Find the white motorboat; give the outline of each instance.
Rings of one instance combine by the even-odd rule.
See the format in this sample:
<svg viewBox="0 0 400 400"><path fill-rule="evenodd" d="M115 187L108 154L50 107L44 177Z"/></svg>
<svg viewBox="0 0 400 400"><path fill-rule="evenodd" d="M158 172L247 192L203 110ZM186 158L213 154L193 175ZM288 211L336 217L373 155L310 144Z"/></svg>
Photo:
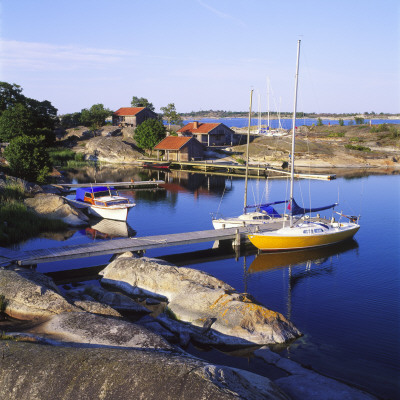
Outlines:
<svg viewBox="0 0 400 400"><path fill-rule="evenodd" d="M80 204L89 211L88 213L96 217L105 218L120 221L126 221L129 210L136 205L130 202L128 198L119 195L115 188L111 187L101 186L97 187L91 187L77 188L75 202Z"/></svg>

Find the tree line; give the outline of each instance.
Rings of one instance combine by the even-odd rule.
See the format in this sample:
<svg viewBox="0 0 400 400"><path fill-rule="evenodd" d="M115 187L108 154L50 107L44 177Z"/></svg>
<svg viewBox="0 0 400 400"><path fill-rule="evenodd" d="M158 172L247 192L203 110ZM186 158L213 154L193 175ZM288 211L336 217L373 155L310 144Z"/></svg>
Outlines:
<svg viewBox="0 0 400 400"><path fill-rule="evenodd" d="M107 108L102 104L95 104L78 112L57 116L57 109L47 100L41 101L27 97L22 93L23 89L18 85L0 81L0 143L9 143L2 155L7 160L11 174L30 181L39 182L44 182L52 167L48 149L55 145L55 129L60 127L65 129L83 126L96 130L105 124L106 119L112 115L113 111ZM166 129L162 121L164 118L168 123L169 130L172 124L181 124L182 120L175 107L174 103L170 103L165 107L161 107L162 114L156 119L149 119L137 127L134 136L138 146L145 150L151 150L166 134ZM132 96L131 107L146 107L154 112L154 105L145 98Z"/></svg>

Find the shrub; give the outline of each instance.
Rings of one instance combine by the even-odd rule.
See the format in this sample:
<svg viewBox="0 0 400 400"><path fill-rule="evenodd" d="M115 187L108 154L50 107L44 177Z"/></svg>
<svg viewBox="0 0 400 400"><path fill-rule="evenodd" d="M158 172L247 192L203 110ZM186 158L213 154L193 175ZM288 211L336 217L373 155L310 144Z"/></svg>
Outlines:
<svg viewBox="0 0 400 400"><path fill-rule="evenodd" d="M149 150L151 155L153 147L161 141L166 135L166 130L162 122L156 119L148 119L139 125L135 130L134 138L136 142L138 147L145 150Z"/></svg>
<svg viewBox="0 0 400 400"><path fill-rule="evenodd" d="M371 149L368 147L363 146L359 145L356 145L346 144L345 147L346 148L350 150L354 150L367 152L371 152Z"/></svg>
<svg viewBox="0 0 400 400"><path fill-rule="evenodd" d="M365 123L364 118L360 117L354 117L354 120L357 125L361 125Z"/></svg>
<svg viewBox="0 0 400 400"><path fill-rule="evenodd" d="M317 122L317 126L323 126L323 122L321 118L318 118Z"/></svg>
<svg viewBox="0 0 400 400"><path fill-rule="evenodd" d="M396 128L392 126L389 129L390 135L391 133L392 138L394 138L394 139L399 137L400 135L399 130Z"/></svg>
<svg viewBox="0 0 400 400"><path fill-rule="evenodd" d="M85 160L85 154L83 153L75 153L74 158L75 161L80 162L84 162Z"/></svg>
<svg viewBox="0 0 400 400"><path fill-rule="evenodd" d="M370 129L371 134L372 133L376 133L389 131L389 126L385 123L374 126L373 125Z"/></svg>
<svg viewBox="0 0 400 400"><path fill-rule="evenodd" d="M345 135L345 133L343 132L333 132L329 134L328 137L344 137Z"/></svg>
<svg viewBox="0 0 400 400"><path fill-rule="evenodd" d="M9 163L12 174L16 176L32 182L44 183L52 165L49 155L44 145L44 136L34 137L22 135L12 140L4 152L4 156Z"/></svg>
<svg viewBox="0 0 400 400"><path fill-rule="evenodd" d="M338 122L340 126L344 126L344 120L343 119L339 119Z"/></svg>
<svg viewBox="0 0 400 400"><path fill-rule="evenodd" d="M72 150L68 149L60 148L49 148L48 151L51 162L56 165L64 165L70 160L75 158L75 154Z"/></svg>

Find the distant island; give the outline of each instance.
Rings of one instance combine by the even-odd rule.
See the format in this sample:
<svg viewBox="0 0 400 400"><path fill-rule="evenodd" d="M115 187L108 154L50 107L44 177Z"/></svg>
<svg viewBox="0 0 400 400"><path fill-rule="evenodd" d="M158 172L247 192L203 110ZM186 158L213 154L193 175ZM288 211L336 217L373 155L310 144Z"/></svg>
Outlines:
<svg viewBox="0 0 400 400"><path fill-rule="evenodd" d="M297 112L297 118L306 118L315 119L319 118L330 119L351 119L355 117L361 117L367 119L400 119L400 113L396 114L386 113L381 112L380 114L374 112L354 113L313 113ZM248 117L248 111L234 111L212 110L203 110L199 111L192 111L188 113L179 113L183 119L195 119L210 118L214 119L231 118L243 118ZM279 116L281 119L292 118L292 112L281 112ZM278 113L270 111L270 118L278 118ZM261 113L261 118L267 118L267 112ZM254 111L251 117L258 117L258 112Z"/></svg>

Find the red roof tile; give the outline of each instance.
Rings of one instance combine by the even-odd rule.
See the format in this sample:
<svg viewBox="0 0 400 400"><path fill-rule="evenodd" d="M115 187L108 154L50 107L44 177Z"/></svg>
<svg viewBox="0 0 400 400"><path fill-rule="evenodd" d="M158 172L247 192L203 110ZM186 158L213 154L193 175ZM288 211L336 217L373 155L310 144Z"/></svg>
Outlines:
<svg viewBox="0 0 400 400"><path fill-rule="evenodd" d="M189 123L177 131L179 133L183 133L187 132L194 133L208 133L219 125L222 125L219 123L203 123L197 122L197 129L194 129L194 123Z"/></svg>
<svg viewBox="0 0 400 400"><path fill-rule="evenodd" d="M183 137L173 136L169 136L165 138L162 141L154 147L154 149L163 150L178 150L182 148L186 143L192 139L192 137Z"/></svg>
<svg viewBox="0 0 400 400"><path fill-rule="evenodd" d="M123 116L133 116L135 115L144 109L146 107L123 107L114 112L114 115Z"/></svg>

